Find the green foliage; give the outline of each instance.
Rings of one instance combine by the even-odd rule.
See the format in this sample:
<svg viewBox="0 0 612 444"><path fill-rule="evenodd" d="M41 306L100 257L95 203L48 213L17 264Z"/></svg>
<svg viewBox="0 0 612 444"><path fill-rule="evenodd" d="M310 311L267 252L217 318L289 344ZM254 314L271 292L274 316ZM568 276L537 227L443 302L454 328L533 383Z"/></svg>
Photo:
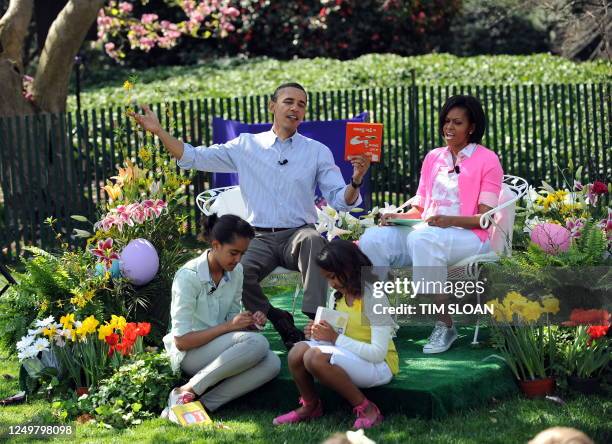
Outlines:
<svg viewBox="0 0 612 444"><path fill-rule="evenodd" d="M516 267L521 270L536 278L541 269L547 267L581 267L603 265L609 260L605 258L605 254L607 247L607 243L603 231L592 221L587 221L582 231L581 236L575 239L568 250L554 255L544 252L540 247L533 243L530 243L524 253L519 253L503 260L503 264L512 267Z"/></svg>
<svg viewBox="0 0 612 444"><path fill-rule="evenodd" d="M123 106L122 96L117 94L116 85L137 71L140 81L134 96L138 101L146 103L160 103L169 98L173 100L188 100L196 98L232 97L265 94L270 94L278 84L288 81L298 81L311 91L321 91L373 87L390 87L409 84L411 77L411 69L415 70L417 85L442 85L573 83L610 81L609 64L604 61L577 63L544 53L531 56L481 56L464 58L446 54L435 54L407 57L390 54L369 54L353 60L344 61L322 58L281 61L264 58L246 59L242 58L220 59L193 66L168 66L139 70L118 67L110 71L91 74L81 95L81 100L83 108L96 108L112 106ZM74 110L76 103L76 98L70 95L68 106Z"/></svg>
<svg viewBox="0 0 612 444"><path fill-rule="evenodd" d="M77 401L70 399L62 401L56 401L53 406L58 416L63 420L74 419L78 414L85 413L92 415L97 422L117 428L121 428L141 423L145 419L157 417L166 404L168 392L174 387L178 380L177 374L173 373L167 356L163 353L144 353L138 355L122 366L110 377L101 381L97 390L87 396L82 397Z"/></svg>
<svg viewBox="0 0 612 444"><path fill-rule="evenodd" d="M526 14L524 9L520 7L520 0L468 0L463 2L460 14L454 18L451 28L451 49L454 54L466 56L481 54L526 54L546 52L550 50L550 43L546 26L535 17L534 13Z"/></svg>
<svg viewBox="0 0 612 444"><path fill-rule="evenodd" d="M573 329L566 331L559 339L557 347L560 349L562 360L563 369L567 375L572 375L582 378L599 377L605 370L612 357L610 350L611 340L606 337L596 339L592 339L588 332L589 326L581 325Z"/></svg>

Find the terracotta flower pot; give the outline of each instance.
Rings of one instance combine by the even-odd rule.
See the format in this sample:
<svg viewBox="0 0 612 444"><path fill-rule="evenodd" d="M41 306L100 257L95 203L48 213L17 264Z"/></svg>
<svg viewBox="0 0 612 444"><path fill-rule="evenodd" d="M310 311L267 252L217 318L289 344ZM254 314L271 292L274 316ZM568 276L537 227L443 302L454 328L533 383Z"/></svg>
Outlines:
<svg viewBox="0 0 612 444"><path fill-rule="evenodd" d="M594 377L588 378L584 378L576 376L568 376L567 380L568 386L574 390L584 394L594 394L599 392L600 386L600 378Z"/></svg>
<svg viewBox="0 0 612 444"><path fill-rule="evenodd" d="M551 394L555 391L556 382L554 378L549 377L549 378L530 380L518 381L520 389L528 398L532 398L543 397L547 395Z"/></svg>
<svg viewBox="0 0 612 444"><path fill-rule="evenodd" d="M85 394L88 394L89 392L89 388L87 387L77 387L75 391L76 391L77 398Z"/></svg>

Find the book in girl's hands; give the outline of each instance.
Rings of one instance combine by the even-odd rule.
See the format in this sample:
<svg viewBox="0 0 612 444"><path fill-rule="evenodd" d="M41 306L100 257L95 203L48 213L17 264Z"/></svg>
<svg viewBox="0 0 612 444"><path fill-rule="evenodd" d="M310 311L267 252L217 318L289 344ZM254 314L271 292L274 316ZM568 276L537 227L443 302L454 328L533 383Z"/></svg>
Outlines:
<svg viewBox="0 0 612 444"><path fill-rule="evenodd" d="M176 405L172 407L172 411L176 417L178 424L184 426L189 426L197 424L205 424L212 423L212 421L205 410L200 401L196 401L188 403Z"/></svg>
<svg viewBox="0 0 612 444"><path fill-rule="evenodd" d="M335 310L321 306L320 305L317 309L316 315L314 321L315 324L319 323L323 320L330 324L338 334L343 334L346 330L349 318L349 314Z"/></svg>
<svg viewBox="0 0 612 444"><path fill-rule="evenodd" d="M345 160L349 160L349 156L362 155L369 155L372 162L380 162L381 158L381 153L383 133L383 124L379 123L348 122L346 128L345 151Z"/></svg>

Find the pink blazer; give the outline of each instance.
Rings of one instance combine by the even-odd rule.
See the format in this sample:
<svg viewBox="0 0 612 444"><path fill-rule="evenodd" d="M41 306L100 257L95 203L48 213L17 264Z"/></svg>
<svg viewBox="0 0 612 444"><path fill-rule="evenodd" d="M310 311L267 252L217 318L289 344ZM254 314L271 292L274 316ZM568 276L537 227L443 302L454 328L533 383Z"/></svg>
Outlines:
<svg viewBox="0 0 612 444"><path fill-rule="evenodd" d="M464 159L460 164L460 173L458 179L460 210L461 216L472 216L478 213L478 204L484 204L493 208L498 205L503 177L503 171L497 154L489 149L478 144L472 155ZM427 208L430 203L434 178L440 167L447 168L444 158L446 147L435 148L427 154L423 162L417 193L410 201L412 205ZM475 228L474 232L483 242L488 239L490 233L480 228Z"/></svg>

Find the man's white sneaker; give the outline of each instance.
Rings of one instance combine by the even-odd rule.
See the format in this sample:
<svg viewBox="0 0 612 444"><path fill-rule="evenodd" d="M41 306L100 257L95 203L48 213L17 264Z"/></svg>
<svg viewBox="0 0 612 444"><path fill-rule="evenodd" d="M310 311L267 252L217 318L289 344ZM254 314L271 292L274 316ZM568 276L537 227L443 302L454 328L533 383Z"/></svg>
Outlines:
<svg viewBox="0 0 612 444"><path fill-rule="evenodd" d="M445 352L450 348L458 336L456 328L453 326L449 328L445 323L438 321L435 325L434 329L429 337L428 342L423 348L423 353L428 354L433 354Z"/></svg>
<svg viewBox="0 0 612 444"><path fill-rule="evenodd" d="M169 394L167 410L168 410L168 419L173 422L178 423L176 416L172 410L172 407L176 405L185 404L194 401L195 397L194 393L188 392L181 393L175 388ZM162 414L163 415L165 411L165 408Z"/></svg>

